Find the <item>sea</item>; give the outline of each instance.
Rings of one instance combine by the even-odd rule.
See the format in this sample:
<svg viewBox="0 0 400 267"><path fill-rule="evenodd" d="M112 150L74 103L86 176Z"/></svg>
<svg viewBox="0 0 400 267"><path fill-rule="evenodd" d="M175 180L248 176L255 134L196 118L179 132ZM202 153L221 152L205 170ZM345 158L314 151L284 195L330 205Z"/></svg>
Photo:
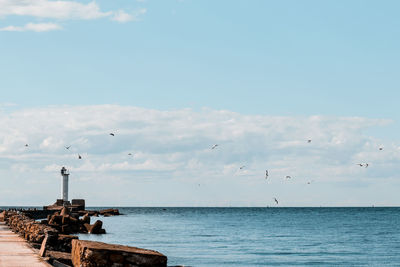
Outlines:
<svg viewBox="0 0 400 267"><path fill-rule="evenodd" d="M400 207L307 207L285 208L281 207L249 208L219 208L131 207L90 207L86 209L100 210L107 208L117 208L125 215L109 217L91 217L92 224L98 219L102 220L106 234L102 235L79 234L79 239L134 246L159 251L168 257L168 266L194 266L219 267L238 266L242 267L255 266L400 266ZM17 208L31 208L29 207L0 207L0 209Z"/></svg>
<svg viewBox="0 0 400 267"><path fill-rule="evenodd" d="M335 208L217 208L166 208L120 207L119 209L123 216L92 218L92 223L97 219L101 219L108 234L102 235L79 234L81 239L133 246L159 251L168 257L168 266L205 266L209 267L248 266L400 266L400 208L395 207Z"/></svg>

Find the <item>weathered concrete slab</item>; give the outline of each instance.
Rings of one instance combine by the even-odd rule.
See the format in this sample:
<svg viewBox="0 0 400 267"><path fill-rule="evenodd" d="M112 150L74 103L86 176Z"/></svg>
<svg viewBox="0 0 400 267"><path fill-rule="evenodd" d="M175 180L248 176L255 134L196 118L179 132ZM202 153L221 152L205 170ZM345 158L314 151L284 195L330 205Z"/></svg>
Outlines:
<svg viewBox="0 0 400 267"><path fill-rule="evenodd" d="M93 267L97 266L112 267L116 266L139 267L167 267L167 257L164 255L156 251L150 250L127 246L82 240L72 240L72 251L71 256L73 265L81 267Z"/></svg>
<svg viewBox="0 0 400 267"><path fill-rule="evenodd" d="M27 243L24 239L20 237L16 234L9 230L8 226L5 225L4 222L0 222L0 267L50 267L51 265L41 259Z"/></svg>

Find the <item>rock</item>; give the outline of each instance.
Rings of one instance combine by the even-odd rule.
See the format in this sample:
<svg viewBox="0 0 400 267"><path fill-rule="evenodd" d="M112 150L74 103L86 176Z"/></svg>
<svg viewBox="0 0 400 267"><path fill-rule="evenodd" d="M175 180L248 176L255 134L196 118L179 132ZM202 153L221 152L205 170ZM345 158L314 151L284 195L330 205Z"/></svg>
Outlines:
<svg viewBox="0 0 400 267"><path fill-rule="evenodd" d="M6 211L4 211L0 213L0 222L4 222L5 220L6 215Z"/></svg>
<svg viewBox="0 0 400 267"><path fill-rule="evenodd" d="M45 256L46 248L48 241L49 238L47 234L46 234L44 239L43 239L39 253L39 254L40 257L44 257Z"/></svg>
<svg viewBox="0 0 400 267"><path fill-rule="evenodd" d="M62 225L61 228L61 233L66 234L72 233L73 231L72 232L72 227L69 225Z"/></svg>
<svg viewBox="0 0 400 267"><path fill-rule="evenodd" d="M54 265L54 262L57 261L68 266L72 266L71 255L72 254L68 253L56 251L55 251L50 250L46 252L46 256L51 258L53 260L53 266L55 266L57 265Z"/></svg>
<svg viewBox="0 0 400 267"><path fill-rule="evenodd" d="M69 215L63 215L62 220L62 225L69 224L70 220L70 219Z"/></svg>
<svg viewBox="0 0 400 267"><path fill-rule="evenodd" d="M71 217L77 219L79 219L79 213L78 212L74 212L70 214Z"/></svg>
<svg viewBox="0 0 400 267"><path fill-rule="evenodd" d="M63 207L60 214L62 216L70 215L70 211L67 207Z"/></svg>
<svg viewBox="0 0 400 267"><path fill-rule="evenodd" d="M121 215L120 214L118 209L103 209L105 210L101 210L99 211L100 215L104 215L103 216L106 214L109 216L117 215Z"/></svg>
<svg viewBox="0 0 400 267"><path fill-rule="evenodd" d="M21 235L28 241L41 244L47 233L56 233L57 235L57 230L47 225L42 224L24 215L20 214L15 214L7 218L7 223L12 230L17 233Z"/></svg>
<svg viewBox="0 0 400 267"><path fill-rule="evenodd" d="M91 224L90 230L88 232L91 234L101 234L102 226L102 222L101 220L97 220L92 226Z"/></svg>
<svg viewBox="0 0 400 267"><path fill-rule="evenodd" d="M68 265L61 262L57 260L53 260L52 265L52 266L57 267L71 267L71 265Z"/></svg>
<svg viewBox="0 0 400 267"><path fill-rule="evenodd" d="M87 214L90 216L93 216L98 217L99 213L98 211L90 210L86 212L88 213Z"/></svg>
<svg viewBox="0 0 400 267"><path fill-rule="evenodd" d="M62 223L63 216L59 215L52 215L49 221L49 225L61 225Z"/></svg>
<svg viewBox="0 0 400 267"><path fill-rule="evenodd" d="M87 223L85 223L84 226L86 230L86 232L89 232L91 229L92 225L91 225Z"/></svg>
<svg viewBox="0 0 400 267"><path fill-rule="evenodd" d="M71 255L73 266L87 267L98 266L109 266L154 267L167 267L167 257L164 255L156 251L127 246L102 243L103 242L98 242L79 240L72 240L72 250Z"/></svg>
<svg viewBox="0 0 400 267"><path fill-rule="evenodd" d="M59 234L55 244L53 246L53 250L61 251L62 252L66 252L70 253L71 252L72 244L72 240L78 239L78 237L77 236L69 235Z"/></svg>
<svg viewBox="0 0 400 267"><path fill-rule="evenodd" d="M85 223L90 224L90 216L87 214L86 214L82 217L81 221L84 225Z"/></svg>

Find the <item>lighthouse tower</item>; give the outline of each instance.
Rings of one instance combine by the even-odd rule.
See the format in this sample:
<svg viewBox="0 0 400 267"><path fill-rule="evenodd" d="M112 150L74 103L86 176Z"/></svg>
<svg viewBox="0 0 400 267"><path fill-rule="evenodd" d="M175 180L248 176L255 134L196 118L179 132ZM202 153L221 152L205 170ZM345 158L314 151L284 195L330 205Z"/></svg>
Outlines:
<svg viewBox="0 0 400 267"><path fill-rule="evenodd" d="M68 202L68 187L69 171L64 167L62 167L61 172L62 177L61 190L61 199L62 199L64 204L67 204Z"/></svg>

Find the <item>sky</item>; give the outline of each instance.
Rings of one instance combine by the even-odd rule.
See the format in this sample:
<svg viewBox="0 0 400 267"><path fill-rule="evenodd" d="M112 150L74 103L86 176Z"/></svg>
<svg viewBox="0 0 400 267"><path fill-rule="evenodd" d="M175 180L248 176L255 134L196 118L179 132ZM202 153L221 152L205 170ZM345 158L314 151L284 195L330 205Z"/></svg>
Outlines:
<svg viewBox="0 0 400 267"><path fill-rule="evenodd" d="M110 1L100 0L0 0L0 205L48 205L60 197L61 167L66 166L70 171L70 198L85 198L88 206L274 206L276 197L280 206L400 206L399 186L400 156L400 111L398 107L400 96L398 73L400 62L400 22L398 1L283 1L117 0ZM270 175L265 179L266 169Z"/></svg>

